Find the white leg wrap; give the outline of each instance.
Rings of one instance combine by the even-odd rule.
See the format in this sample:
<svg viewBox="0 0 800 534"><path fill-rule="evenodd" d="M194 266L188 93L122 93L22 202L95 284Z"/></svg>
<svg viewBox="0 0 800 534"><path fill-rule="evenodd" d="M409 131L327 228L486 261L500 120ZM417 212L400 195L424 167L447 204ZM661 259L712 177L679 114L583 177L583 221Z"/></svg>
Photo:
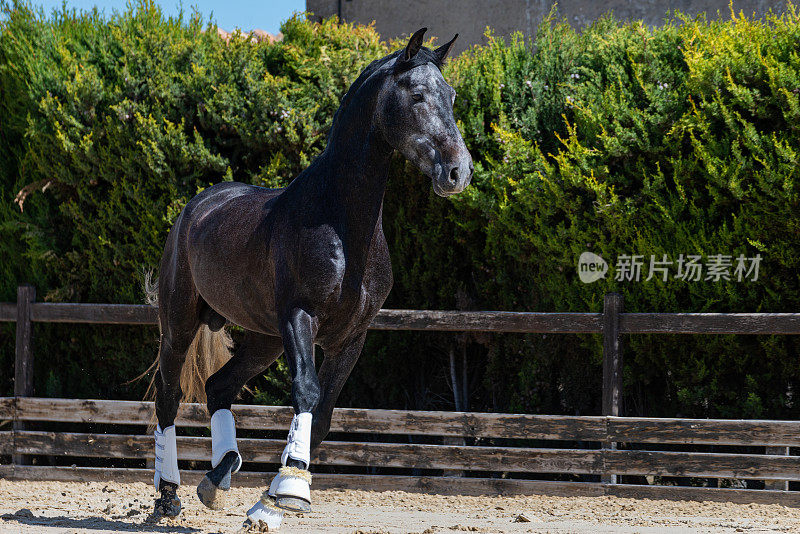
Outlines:
<svg viewBox="0 0 800 534"><path fill-rule="evenodd" d="M175 424L162 431L159 424L154 432L155 440L155 465L154 484L157 491L159 488L160 479L180 485L180 476L178 468L178 463Z"/></svg>
<svg viewBox="0 0 800 534"><path fill-rule="evenodd" d="M281 463L285 466L288 458L304 462L306 470L310 464L310 443L312 420L312 414L307 412L294 415L287 440L287 444L281 456Z"/></svg>
<svg viewBox="0 0 800 534"><path fill-rule="evenodd" d="M242 464L242 460L239 454L236 438L235 423L232 412L227 409L220 409L215 412L211 418L212 450L212 468L217 467L223 458L228 452L235 451L239 457L239 463L231 473L236 473L240 468Z"/></svg>
<svg viewBox="0 0 800 534"><path fill-rule="evenodd" d="M270 502L265 504L262 497L247 513L247 516L253 525L258 525L259 520L267 524L269 530L276 530L280 527L284 513L284 511L277 508Z"/></svg>

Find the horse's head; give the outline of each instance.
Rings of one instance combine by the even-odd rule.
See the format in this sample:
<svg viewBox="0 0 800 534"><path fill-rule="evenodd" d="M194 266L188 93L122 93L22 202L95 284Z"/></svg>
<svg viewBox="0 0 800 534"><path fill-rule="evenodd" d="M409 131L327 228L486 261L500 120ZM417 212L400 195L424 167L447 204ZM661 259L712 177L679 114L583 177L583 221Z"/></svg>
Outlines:
<svg viewBox="0 0 800 534"><path fill-rule="evenodd" d="M470 182L473 171L473 163L453 116L453 108L456 92L443 78L440 68L456 38L435 50L422 47L423 34L427 30L423 28L414 33L405 49L394 53L395 59L392 70L380 92L376 113L381 128L388 143L432 179L434 191L442 197L461 192Z"/></svg>

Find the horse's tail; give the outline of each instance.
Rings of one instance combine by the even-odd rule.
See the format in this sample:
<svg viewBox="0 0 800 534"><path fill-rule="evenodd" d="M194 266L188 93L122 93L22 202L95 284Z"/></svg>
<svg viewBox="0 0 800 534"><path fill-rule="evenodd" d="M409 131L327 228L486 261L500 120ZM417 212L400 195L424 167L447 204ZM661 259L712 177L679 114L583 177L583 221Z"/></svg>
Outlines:
<svg viewBox="0 0 800 534"><path fill-rule="evenodd" d="M233 346L233 342L229 333L224 327L215 332L210 329L207 324L202 324L187 352L187 356L182 368L180 379L182 394L181 402L199 402L205 404L207 400L205 390L205 381L227 362L232 356L231 350Z"/></svg>
<svg viewBox="0 0 800 534"><path fill-rule="evenodd" d="M204 323L199 329L188 349L184 363L181 371L180 382L182 393L181 403L192 402L206 403L205 384L206 380L227 362L232 356L233 342L225 327L215 332ZM158 307L158 280L152 280L152 271L144 274L144 289L146 302L154 307ZM152 364L141 376L151 373L151 379L145 396L146 400L155 400L155 381L158 374L159 356L158 354ZM161 331L160 319L158 327Z"/></svg>

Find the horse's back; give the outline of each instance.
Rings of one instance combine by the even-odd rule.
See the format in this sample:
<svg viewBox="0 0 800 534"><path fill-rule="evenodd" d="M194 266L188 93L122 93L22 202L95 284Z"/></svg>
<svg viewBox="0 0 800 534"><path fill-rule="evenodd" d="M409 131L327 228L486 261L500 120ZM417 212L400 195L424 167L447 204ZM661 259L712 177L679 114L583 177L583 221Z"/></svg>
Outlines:
<svg viewBox="0 0 800 534"><path fill-rule="evenodd" d="M209 187L190 200L185 207L176 226L181 226L180 231L188 240L190 245L209 231L235 232L234 226L240 229L258 219L266 218L275 199L282 193L285 189L270 189L237 182L222 182Z"/></svg>
<svg viewBox="0 0 800 534"><path fill-rule="evenodd" d="M195 214L205 217L211 212L232 202L238 204L266 203L279 196L286 189L271 189L238 182L221 182L206 189L191 199L184 209L190 217Z"/></svg>

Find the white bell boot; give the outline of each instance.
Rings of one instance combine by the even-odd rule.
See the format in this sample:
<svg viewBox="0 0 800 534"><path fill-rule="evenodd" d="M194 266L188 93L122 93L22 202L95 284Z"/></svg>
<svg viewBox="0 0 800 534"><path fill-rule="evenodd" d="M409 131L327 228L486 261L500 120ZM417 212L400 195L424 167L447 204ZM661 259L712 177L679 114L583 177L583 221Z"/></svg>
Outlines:
<svg viewBox="0 0 800 534"><path fill-rule="evenodd" d="M285 512L275 505L277 487L282 477L279 472L272 480L267 490L263 493L261 498L247 513L247 519L243 526L245 527L258 526L261 520L268 526L270 530L279 528L281 524L283 516Z"/></svg>
<svg viewBox="0 0 800 534"><path fill-rule="evenodd" d="M275 501L277 488L282 478L280 471L279 473L273 477L272 481L271 481L267 491L267 495Z"/></svg>
<svg viewBox="0 0 800 534"><path fill-rule="evenodd" d="M259 527L259 522L263 522L267 525L269 530L277 530L281 525L284 514L283 510L275 506L274 499L265 491L262 495L261 499L252 507L247 511L247 519L244 524L245 527L255 526Z"/></svg>

